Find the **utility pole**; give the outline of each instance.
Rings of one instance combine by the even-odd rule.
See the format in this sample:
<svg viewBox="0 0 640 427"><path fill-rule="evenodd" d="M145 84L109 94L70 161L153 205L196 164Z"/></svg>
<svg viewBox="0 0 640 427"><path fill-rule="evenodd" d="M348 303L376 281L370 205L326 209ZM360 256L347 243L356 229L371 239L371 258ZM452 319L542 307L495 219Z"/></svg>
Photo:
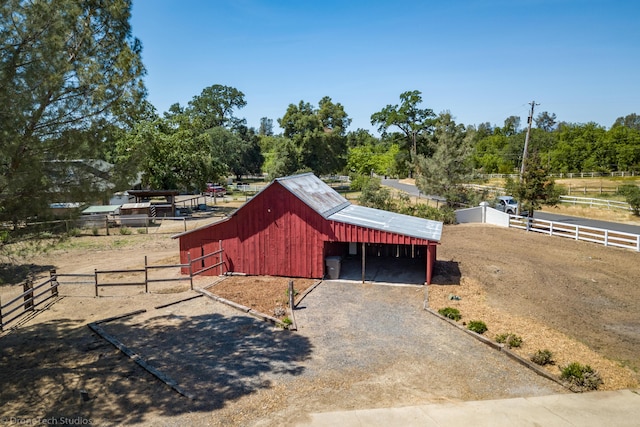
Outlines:
<svg viewBox="0 0 640 427"><path fill-rule="evenodd" d="M525 171L525 164L528 152L528 146L530 135L533 118L534 111L534 107L541 104L536 104L535 101L530 102L531 108L530 114L528 118L528 125L523 152L521 169L520 174L520 182L522 182Z"/></svg>

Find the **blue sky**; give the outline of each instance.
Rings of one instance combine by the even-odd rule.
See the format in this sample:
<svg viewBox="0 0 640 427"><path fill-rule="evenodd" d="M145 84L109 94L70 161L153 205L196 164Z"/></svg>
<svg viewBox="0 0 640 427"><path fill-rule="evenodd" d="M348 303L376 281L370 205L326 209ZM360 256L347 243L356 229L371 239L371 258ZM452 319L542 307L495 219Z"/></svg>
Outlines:
<svg viewBox="0 0 640 427"><path fill-rule="evenodd" d="M316 105L324 95L343 105L352 122L349 130L362 128L374 131L369 117L389 104L398 104L401 92L415 90L422 92L423 106L438 113L448 109L458 122L467 125L489 122L500 126L509 115L520 116L524 127L531 100L537 103L535 115L544 110L557 115L558 120L577 123L595 122L609 128L616 118L640 111L640 2L633 0L449 0L431 1L327 0L323 1L261 0L133 0L132 21L133 35L142 41L149 101L162 113L177 101L183 106L207 86L218 84L234 87L244 93L248 105L234 114L257 129L261 117L272 118L275 127L289 105L304 101Z"/></svg>

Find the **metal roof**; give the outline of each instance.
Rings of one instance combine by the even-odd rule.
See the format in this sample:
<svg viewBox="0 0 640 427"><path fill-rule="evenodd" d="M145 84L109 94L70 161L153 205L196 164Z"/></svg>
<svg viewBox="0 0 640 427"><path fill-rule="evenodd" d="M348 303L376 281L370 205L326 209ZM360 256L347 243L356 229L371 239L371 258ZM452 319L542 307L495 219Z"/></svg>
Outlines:
<svg viewBox="0 0 640 427"><path fill-rule="evenodd" d="M351 204L350 202L321 180L312 173L303 174L279 178L276 179L280 184L311 208L326 218L335 212Z"/></svg>
<svg viewBox="0 0 640 427"><path fill-rule="evenodd" d="M89 207L82 211L82 214L97 214L112 213L118 210L119 210L121 205L95 205Z"/></svg>
<svg viewBox="0 0 640 427"><path fill-rule="evenodd" d="M441 238L443 223L441 222L377 209L354 205L350 205L330 215L327 219L335 221L387 232L439 242Z"/></svg>
<svg viewBox="0 0 640 427"><path fill-rule="evenodd" d="M121 209L127 210L125 209L141 209L148 208L152 205L151 204L150 202L141 202L137 203L128 203L121 205Z"/></svg>
<svg viewBox="0 0 640 427"><path fill-rule="evenodd" d="M312 173L297 175L275 179L282 185L306 204L327 219L349 224L407 236L425 239L432 241L440 241L443 227L442 222L425 219L362 206L353 205L346 199Z"/></svg>

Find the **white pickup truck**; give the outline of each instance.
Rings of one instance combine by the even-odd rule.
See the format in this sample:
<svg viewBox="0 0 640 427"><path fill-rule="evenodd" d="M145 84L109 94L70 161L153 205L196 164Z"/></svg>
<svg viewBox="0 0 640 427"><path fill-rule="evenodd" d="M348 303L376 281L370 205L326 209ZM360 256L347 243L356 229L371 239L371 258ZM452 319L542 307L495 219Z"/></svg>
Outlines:
<svg viewBox="0 0 640 427"><path fill-rule="evenodd" d="M495 207L496 209L511 215L520 215L520 207L518 202L511 196L499 196L496 200Z"/></svg>

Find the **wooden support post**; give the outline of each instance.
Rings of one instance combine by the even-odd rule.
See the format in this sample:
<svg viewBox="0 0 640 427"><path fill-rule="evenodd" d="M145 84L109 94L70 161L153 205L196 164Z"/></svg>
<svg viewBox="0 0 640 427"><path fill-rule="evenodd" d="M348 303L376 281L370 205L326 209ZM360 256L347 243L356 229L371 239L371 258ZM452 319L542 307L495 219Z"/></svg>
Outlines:
<svg viewBox="0 0 640 427"><path fill-rule="evenodd" d="M365 242L362 242L362 283L365 283L365 273L366 255L366 251Z"/></svg>
<svg viewBox="0 0 640 427"><path fill-rule="evenodd" d="M98 289L98 276L97 269L94 269L94 274L95 292L95 296L97 297L99 296Z"/></svg>
<svg viewBox="0 0 640 427"><path fill-rule="evenodd" d="M294 284L293 280L289 280L288 286L289 306L293 312L294 304Z"/></svg>
<svg viewBox="0 0 640 427"><path fill-rule="evenodd" d="M57 273L55 269L50 270L51 286L52 296L57 297L58 295L58 288L59 284L57 281Z"/></svg>
<svg viewBox="0 0 640 427"><path fill-rule="evenodd" d="M144 263L145 269L144 268L145 282L145 293L148 293L148 261L147 263L148 259L146 255L145 255L144 259Z"/></svg>
<svg viewBox="0 0 640 427"><path fill-rule="evenodd" d="M297 330L297 324L295 319L294 308L294 284L293 280L289 280L289 306L291 317L291 324L289 327L290 330Z"/></svg>
<svg viewBox="0 0 640 427"><path fill-rule="evenodd" d="M2 312L2 307L1 298L0 300L0 331L3 331Z"/></svg>
<svg viewBox="0 0 640 427"><path fill-rule="evenodd" d="M24 292L26 292L31 291L24 296L24 310L27 311L32 311L34 310L33 291L32 292L33 287L33 283L31 279L27 279L25 283L23 284L23 288Z"/></svg>

